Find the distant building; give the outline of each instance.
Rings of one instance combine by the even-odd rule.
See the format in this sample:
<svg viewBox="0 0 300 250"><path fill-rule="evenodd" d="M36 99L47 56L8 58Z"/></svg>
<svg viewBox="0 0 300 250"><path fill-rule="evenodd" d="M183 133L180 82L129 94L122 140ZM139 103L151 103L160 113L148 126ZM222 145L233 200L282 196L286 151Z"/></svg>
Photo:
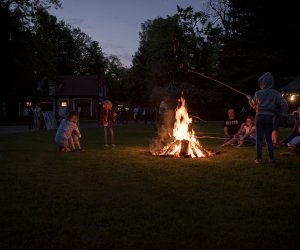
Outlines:
<svg viewBox="0 0 300 250"><path fill-rule="evenodd" d="M3 119L13 117L21 117L28 116L29 110L35 103L39 103L42 111L53 111L56 117L63 116L70 110L74 110L78 112L82 118L98 119L99 105L104 99L111 99L111 92L108 84L102 76L102 78L96 75L65 75L60 77L59 77L57 81L51 81L44 79L38 82L38 89L44 89L44 91L40 91L40 96L33 99L29 97L22 100L2 100L1 111L1 116Z"/></svg>

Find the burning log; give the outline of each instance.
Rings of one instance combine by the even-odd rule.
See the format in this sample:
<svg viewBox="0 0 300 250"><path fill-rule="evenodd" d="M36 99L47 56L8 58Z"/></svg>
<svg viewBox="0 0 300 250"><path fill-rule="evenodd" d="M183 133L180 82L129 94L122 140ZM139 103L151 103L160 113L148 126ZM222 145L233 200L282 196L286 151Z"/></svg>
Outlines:
<svg viewBox="0 0 300 250"><path fill-rule="evenodd" d="M196 137L194 131L190 129L190 125L193 120L189 117L185 103L185 98L180 98L178 106L175 113L176 119L173 130L173 135L174 140L169 143L165 146L159 149L151 150L150 151L152 155L157 156L188 157L192 158L199 157L208 157L217 154L217 152L213 150L204 149L199 142Z"/></svg>

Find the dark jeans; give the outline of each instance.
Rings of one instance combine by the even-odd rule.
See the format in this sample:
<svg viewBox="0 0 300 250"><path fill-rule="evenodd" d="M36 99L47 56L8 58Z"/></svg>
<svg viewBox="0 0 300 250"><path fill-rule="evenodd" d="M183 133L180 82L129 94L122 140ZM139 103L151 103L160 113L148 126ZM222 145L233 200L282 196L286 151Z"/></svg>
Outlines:
<svg viewBox="0 0 300 250"><path fill-rule="evenodd" d="M270 160L274 160L274 155L272 139L273 121L273 115L267 115L259 114L261 115L256 115L256 126L257 136L256 149L257 159L260 160L262 159L262 153L263 139L265 135L265 137L267 145L269 157Z"/></svg>

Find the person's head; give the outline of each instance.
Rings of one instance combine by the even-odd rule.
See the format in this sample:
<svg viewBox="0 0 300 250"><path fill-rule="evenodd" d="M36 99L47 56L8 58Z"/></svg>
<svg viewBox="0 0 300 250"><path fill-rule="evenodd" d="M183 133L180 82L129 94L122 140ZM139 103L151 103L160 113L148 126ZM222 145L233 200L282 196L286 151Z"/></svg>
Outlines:
<svg viewBox="0 0 300 250"><path fill-rule="evenodd" d="M67 120L73 122L74 123L78 123L78 115L76 111L70 111L67 116Z"/></svg>
<svg viewBox="0 0 300 250"><path fill-rule="evenodd" d="M235 118L235 110L231 108L229 109L228 110L228 118L232 120L233 119Z"/></svg>
<svg viewBox="0 0 300 250"><path fill-rule="evenodd" d="M246 125L249 126L253 126L254 124L254 117L252 116L248 116L246 120Z"/></svg>
<svg viewBox="0 0 300 250"><path fill-rule="evenodd" d="M270 72L266 72L266 73L259 77L258 79L258 83L261 89L270 89L274 87L274 79L271 73Z"/></svg>
<svg viewBox="0 0 300 250"><path fill-rule="evenodd" d="M109 100L105 100L104 102L103 100L102 107L107 110L108 110L112 109L112 105L113 106L111 101Z"/></svg>

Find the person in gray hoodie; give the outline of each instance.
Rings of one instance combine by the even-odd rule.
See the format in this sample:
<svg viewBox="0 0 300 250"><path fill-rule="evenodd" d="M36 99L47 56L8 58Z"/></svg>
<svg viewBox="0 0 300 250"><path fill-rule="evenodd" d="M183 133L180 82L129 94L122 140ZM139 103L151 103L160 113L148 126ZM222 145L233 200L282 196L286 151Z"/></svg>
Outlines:
<svg viewBox="0 0 300 250"><path fill-rule="evenodd" d="M273 145L272 141L273 119L276 111L276 107L279 105L281 108L283 115L286 115L288 111L288 106L285 100L278 91L273 89L274 85L274 80L272 75L269 71L258 78L258 83L261 89L255 93L253 99L251 96L247 96L250 106L256 110L256 115L255 119L257 135L256 148L256 158L255 163L262 163L262 153L263 139L265 135L267 145L269 157L269 162L273 163L275 162L274 155Z"/></svg>

